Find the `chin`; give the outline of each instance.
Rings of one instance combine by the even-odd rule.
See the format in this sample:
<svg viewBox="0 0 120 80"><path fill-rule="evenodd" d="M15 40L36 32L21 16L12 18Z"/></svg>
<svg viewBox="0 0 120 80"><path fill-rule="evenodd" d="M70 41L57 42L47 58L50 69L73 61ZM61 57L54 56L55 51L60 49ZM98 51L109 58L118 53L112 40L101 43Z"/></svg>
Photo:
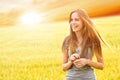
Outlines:
<svg viewBox="0 0 120 80"><path fill-rule="evenodd" d="M73 30L73 32L78 32L80 30Z"/></svg>

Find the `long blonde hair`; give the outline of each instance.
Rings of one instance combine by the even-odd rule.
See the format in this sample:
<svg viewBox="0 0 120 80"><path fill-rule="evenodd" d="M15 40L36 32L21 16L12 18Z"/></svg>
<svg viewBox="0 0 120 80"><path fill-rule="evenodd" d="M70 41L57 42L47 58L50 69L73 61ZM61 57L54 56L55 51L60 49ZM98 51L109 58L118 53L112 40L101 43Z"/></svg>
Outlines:
<svg viewBox="0 0 120 80"><path fill-rule="evenodd" d="M71 20L71 15L74 13L78 13L79 16L83 23L83 26L81 30L82 40L81 48L82 48L80 55L81 56L83 55L85 50L89 48L91 48L91 50L92 56L94 52L97 52L101 57L102 53L101 44L100 40L104 43L106 43L101 37L97 30L96 30L94 25L92 21L90 19L86 11L82 9L78 9L73 11L70 13L69 23ZM66 47L65 48L66 44L69 45L70 49L70 53L73 54L75 52L77 45L76 41L77 43L77 38L75 34L76 33L72 31L71 26L70 27L70 32L69 36L66 37L63 43L62 47L62 51L64 51Z"/></svg>

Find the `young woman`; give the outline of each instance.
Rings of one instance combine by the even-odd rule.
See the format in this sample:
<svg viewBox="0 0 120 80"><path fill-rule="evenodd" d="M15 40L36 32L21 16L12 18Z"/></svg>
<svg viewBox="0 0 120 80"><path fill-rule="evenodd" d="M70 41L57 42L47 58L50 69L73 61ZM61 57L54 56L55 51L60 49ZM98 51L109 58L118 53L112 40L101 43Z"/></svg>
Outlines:
<svg viewBox="0 0 120 80"><path fill-rule="evenodd" d="M69 36L66 37L63 42L62 49L63 54L62 67L65 72L67 70L66 80L96 80L93 67L94 68L98 69L103 70L104 66L104 62L102 52L101 44L100 40L104 42L105 43L99 34L96 30L94 25L92 21L90 19L88 15L85 10L81 9L79 9L71 12L69 21L70 27L70 32ZM95 55L97 60L96 62L92 60L93 56L94 55Z"/></svg>

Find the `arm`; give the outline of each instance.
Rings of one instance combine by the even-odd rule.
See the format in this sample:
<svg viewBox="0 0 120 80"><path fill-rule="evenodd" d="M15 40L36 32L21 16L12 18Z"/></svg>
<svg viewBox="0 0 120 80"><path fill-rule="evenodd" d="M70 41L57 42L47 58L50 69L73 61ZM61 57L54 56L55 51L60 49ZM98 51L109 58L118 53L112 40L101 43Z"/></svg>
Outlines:
<svg viewBox="0 0 120 80"><path fill-rule="evenodd" d="M67 52L64 52L63 55L63 59L62 64L63 62L62 67L64 71L68 70L76 59L79 59L79 55L75 53L70 56L70 59L68 56Z"/></svg>
<svg viewBox="0 0 120 80"><path fill-rule="evenodd" d="M67 36L64 40L63 42L62 49L63 54L62 59L62 67L63 71L65 71L69 69L73 63L71 63L73 62L69 60L68 51L68 46L69 36Z"/></svg>
<svg viewBox="0 0 120 80"><path fill-rule="evenodd" d="M90 60L87 60L87 64L95 68L103 70L104 66L104 64L103 55L101 54L100 56L96 51L95 55L97 59L97 62L94 62Z"/></svg>
<svg viewBox="0 0 120 80"><path fill-rule="evenodd" d="M64 71L68 70L71 66L72 65L72 61L70 60L68 60L68 54L67 53L63 53L62 60L62 67L63 71Z"/></svg>
<svg viewBox="0 0 120 80"><path fill-rule="evenodd" d="M77 68L78 66L78 68L83 66L88 65L97 69L99 69L103 70L104 66L104 62L103 58L102 53L100 54L99 55L97 51L95 51L95 55L97 59L97 62L95 62L89 59L83 58L78 59L73 62L76 66Z"/></svg>

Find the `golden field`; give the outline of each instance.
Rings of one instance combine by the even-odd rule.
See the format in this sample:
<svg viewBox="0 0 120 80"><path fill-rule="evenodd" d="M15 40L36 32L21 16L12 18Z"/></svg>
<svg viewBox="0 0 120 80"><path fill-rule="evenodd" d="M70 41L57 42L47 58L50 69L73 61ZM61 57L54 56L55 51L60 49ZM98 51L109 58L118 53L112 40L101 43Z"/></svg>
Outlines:
<svg viewBox="0 0 120 80"><path fill-rule="evenodd" d="M7 27L1 27L0 30L0 80L65 80L65 74L67 73L62 71L62 53L61 48L62 42L64 38L68 33L69 35L69 25L67 21L63 21L65 22L42 23L38 25L30 26L26 25L18 25ZM110 49L103 45L103 53L104 55L105 67L103 71L95 69L96 77L97 75L97 80L120 80L120 64L119 66L120 60L120 25L119 20L120 22L120 16L110 16L112 17L108 17L94 18L93 20L96 24L98 29L101 34L111 46L113 50L113 53Z"/></svg>

